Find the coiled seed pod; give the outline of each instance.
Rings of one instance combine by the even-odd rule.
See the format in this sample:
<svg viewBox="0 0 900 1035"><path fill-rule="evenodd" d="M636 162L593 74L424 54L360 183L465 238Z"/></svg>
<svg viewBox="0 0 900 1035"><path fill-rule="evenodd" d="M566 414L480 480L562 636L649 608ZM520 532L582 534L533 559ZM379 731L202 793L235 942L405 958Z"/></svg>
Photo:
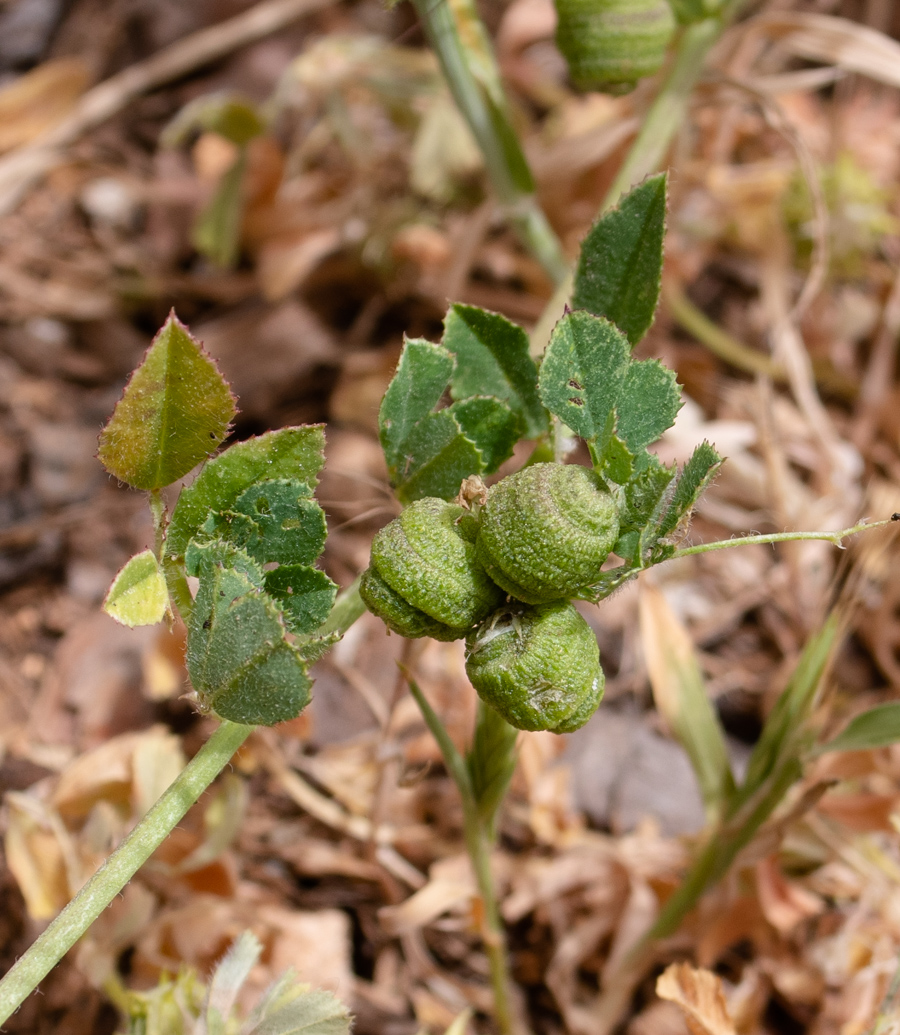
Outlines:
<svg viewBox="0 0 900 1035"><path fill-rule="evenodd" d="M477 541L478 559L493 580L515 598L533 604L576 597L597 578L602 565L618 538L619 524L616 503L594 471L577 465L545 463L527 467L492 486L480 515L481 523Z"/></svg>
<svg viewBox="0 0 900 1035"><path fill-rule="evenodd" d="M425 498L414 502L397 518L379 532L373 541L370 564L361 581L360 593L369 610L381 617L390 628L410 638L429 636L443 640L460 639L501 603L504 594L491 580L476 559L475 542L479 521L462 507L437 498Z"/></svg>
<svg viewBox="0 0 900 1035"><path fill-rule="evenodd" d="M557 602L533 607L520 605L500 611L467 637L466 671L479 696L497 711L514 727L526 730L551 730L558 733L570 732L584 725L599 705L603 695L605 680L599 661L599 648L594 634L584 619L569 602Z"/></svg>
<svg viewBox="0 0 900 1035"><path fill-rule="evenodd" d="M657 71L664 60L666 49L674 31L675 20L668 0L555 0L558 16L556 40L559 49L566 59L573 84L581 90L602 90L609 93L628 93L640 79Z"/></svg>

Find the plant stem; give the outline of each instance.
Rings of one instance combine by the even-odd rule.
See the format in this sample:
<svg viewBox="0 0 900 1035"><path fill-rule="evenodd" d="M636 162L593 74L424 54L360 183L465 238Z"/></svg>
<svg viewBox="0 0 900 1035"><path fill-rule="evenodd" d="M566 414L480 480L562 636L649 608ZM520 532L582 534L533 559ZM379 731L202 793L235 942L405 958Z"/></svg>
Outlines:
<svg viewBox="0 0 900 1035"><path fill-rule="evenodd" d="M754 535L702 544L677 550L667 560L734 547L747 545L810 540L828 541L841 548L843 539L864 531L885 526L896 520L900 520L900 515L876 522L862 522L852 527L837 531L790 532Z"/></svg>
<svg viewBox="0 0 900 1035"><path fill-rule="evenodd" d="M84 933L159 846L223 768L255 727L224 721L139 823L71 901L0 981L0 1025L5 1021ZM318 636L333 632L345 633L366 609L358 593L358 579L339 596L328 619L317 631ZM185 621L189 620L192 600L183 569L171 561L167 566L167 582Z"/></svg>
<svg viewBox="0 0 900 1035"><path fill-rule="evenodd" d="M225 721L221 724L142 820L71 901L0 981L0 1024L5 1022L60 959L79 939L158 847L227 763L254 728Z"/></svg>
<svg viewBox="0 0 900 1035"><path fill-rule="evenodd" d="M342 635L367 611L359 592L360 577L356 578L337 598L328 618L313 634L318 638L336 632Z"/></svg>
<svg viewBox="0 0 900 1035"><path fill-rule="evenodd" d="M481 818L466 763L454 745L443 723L413 679L407 675L410 690L419 707L424 719L440 749L449 773L459 791L463 806L465 841L483 906L482 936L489 963L494 1000L495 1019L501 1035L513 1035L516 1029L511 1008L506 940L499 912L490 864L491 838Z"/></svg>
<svg viewBox="0 0 900 1035"><path fill-rule="evenodd" d="M512 121L492 48L472 0L413 0L427 37L437 56L449 88L482 153L489 179L506 218L512 223L523 242L556 285L567 276L568 266L559 241L536 199L533 179Z"/></svg>

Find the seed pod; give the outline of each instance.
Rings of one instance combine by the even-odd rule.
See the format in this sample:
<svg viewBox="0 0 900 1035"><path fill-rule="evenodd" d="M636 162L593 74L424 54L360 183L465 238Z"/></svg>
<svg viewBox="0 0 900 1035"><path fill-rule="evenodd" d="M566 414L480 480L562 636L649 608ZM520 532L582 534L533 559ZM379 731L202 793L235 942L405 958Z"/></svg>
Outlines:
<svg viewBox="0 0 900 1035"><path fill-rule="evenodd" d="M599 705L603 695L605 680L600 664L597 640L587 623L569 602L558 602L534 607L518 605L499 612L467 637L466 671L479 696L497 711L514 727L527 730L551 730L558 733L570 732L584 725Z"/></svg>
<svg viewBox="0 0 900 1035"><path fill-rule="evenodd" d="M598 90L619 94L631 91L640 79L657 71L663 62L668 44L674 32L675 20L668 0L555 0L558 16L556 40L559 49L566 59L573 84L580 90Z"/></svg>
<svg viewBox="0 0 900 1035"><path fill-rule="evenodd" d="M480 515L481 525L477 540L478 558L492 579L513 597L532 604L577 597L598 577L601 567L618 538L619 524L615 500L605 489L600 478L589 469L576 465L548 463L531 465L493 485Z"/></svg>
<svg viewBox="0 0 900 1035"><path fill-rule="evenodd" d="M440 499L426 498L415 502L376 535L372 548L370 568L365 572L360 587L361 596L369 609L384 620L391 629L411 638L429 636L443 640L460 639L501 603L504 594L491 580L476 559L475 542L479 521L463 508Z"/></svg>

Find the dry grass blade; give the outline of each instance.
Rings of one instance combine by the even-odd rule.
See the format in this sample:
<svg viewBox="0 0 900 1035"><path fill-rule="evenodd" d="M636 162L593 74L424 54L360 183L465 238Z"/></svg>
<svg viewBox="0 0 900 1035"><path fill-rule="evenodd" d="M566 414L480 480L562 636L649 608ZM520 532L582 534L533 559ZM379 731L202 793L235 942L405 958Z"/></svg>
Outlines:
<svg viewBox="0 0 900 1035"><path fill-rule="evenodd" d="M692 1035L736 1035L736 1029L729 1015L720 979L710 971L703 969L696 969L685 963L670 965L657 981L656 990L660 998L676 1003L682 1010Z"/></svg>
<svg viewBox="0 0 900 1035"><path fill-rule="evenodd" d="M836 65L844 70L858 73L893 86L900 86L900 44L879 31L843 18L807 12L768 14L755 22L761 30L778 39L780 44L797 56Z"/></svg>
<svg viewBox="0 0 900 1035"><path fill-rule="evenodd" d="M672 611L660 589L645 580L641 584L640 619L642 642L656 705L687 752L699 784L707 815L712 818L720 815L735 786L726 750L723 732L708 697L689 635Z"/></svg>

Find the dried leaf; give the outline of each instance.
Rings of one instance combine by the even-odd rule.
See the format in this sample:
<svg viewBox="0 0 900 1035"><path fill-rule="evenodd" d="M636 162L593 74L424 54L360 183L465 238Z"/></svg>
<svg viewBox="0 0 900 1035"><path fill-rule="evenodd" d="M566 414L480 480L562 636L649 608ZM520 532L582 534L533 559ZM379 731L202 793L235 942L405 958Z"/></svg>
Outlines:
<svg viewBox="0 0 900 1035"><path fill-rule="evenodd" d="M657 981L656 992L660 998L676 1003L683 1011L689 1028L693 1035L738 1035L729 1014L720 978L708 970L694 968L686 963L669 965Z"/></svg>

